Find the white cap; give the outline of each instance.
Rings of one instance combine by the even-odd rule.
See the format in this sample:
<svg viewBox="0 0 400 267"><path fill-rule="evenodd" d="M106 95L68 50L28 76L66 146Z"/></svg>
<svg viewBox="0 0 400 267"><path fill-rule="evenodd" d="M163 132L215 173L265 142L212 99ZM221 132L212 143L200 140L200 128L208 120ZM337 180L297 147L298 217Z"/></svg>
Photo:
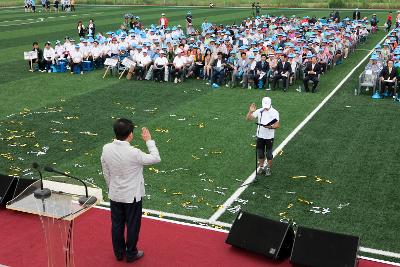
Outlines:
<svg viewBox="0 0 400 267"><path fill-rule="evenodd" d="M262 100L262 107L265 108L270 109L271 107L271 98L268 97L264 97Z"/></svg>
<svg viewBox="0 0 400 267"><path fill-rule="evenodd" d="M142 52L143 53L147 53L149 51L147 49L143 49Z"/></svg>

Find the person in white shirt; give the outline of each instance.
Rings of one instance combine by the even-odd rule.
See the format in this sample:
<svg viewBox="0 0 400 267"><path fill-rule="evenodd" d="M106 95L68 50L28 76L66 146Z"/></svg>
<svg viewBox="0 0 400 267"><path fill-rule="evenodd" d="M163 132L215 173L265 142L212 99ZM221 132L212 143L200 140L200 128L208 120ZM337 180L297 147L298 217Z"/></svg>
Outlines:
<svg viewBox="0 0 400 267"><path fill-rule="evenodd" d="M61 59L65 58L64 57L65 50L63 45L60 44L62 43L58 40L57 39L56 44L54 49L55 51L55 58L56 60Z"/></svg>
<svg viewBox="0 0 400 267"><path fill-rule="evenodd" d="M74 72L74 69L78 67L79 67L80 71L81 69L80 73L83 74L82 64L83 60L83 55L80 50L80 46L78 45L76 45L74 51L72 51L70 55L71 63L71 74L75 73Z"/></svg>
<svg viewBox="0 0 400 267"><path fill-rule="evenodd" d="M271 171L273 155L272 153L273 149L273 144L274 140L275 130L280 127L279 112L271 106L271 98L265 96L262 100L262 108L257 109L255 103L252 103L247 114L246 119L249 120L257 119L257 133L256 131L257 141L256 146L258 162L257 174L261 174L263 173L267 176L271 176ZM265 166L265 156L267 159L267 163Z"/></svg>
<svg viewBox="0 0 400 267"><path fill-rule="evenodd" d="M161 160L155 141L152 140L150 132L147 128L142 128L141 135L149 151L149 155L130 145L134 138L134 124L129 119L118 119L113 126L116 139L111 143L106 144L103 148L101 159L102 170L108 190L108 196L110 200L110 204L112 228L112 242L114 254L118 261L122 261L125 255L127 262L132 262L144 256L144 252L137 249L137 245L140 230L142 211L142 200L145 194L143 171L144 166L159 163ZM126 238L126 242L124 237L125 225L127 233Z"/></svg>
<svg viewBox="0 0 400 267"><path fill-rule="evenodd" d="M135 69L135 71L137 75L137 79L139 80L143 80L145 76L148 69L152 62L151 58L148 54L148 53L147 49L143 49L142 52L142 54L137 62Z"/></svg>
<svg viewBox="0 0 400 267"><path fill-rule="evenodd" d="M92 59L94 63L95 68L99 68L102 66L103 62L103 53L102 49L99 45L98 41L96 40L94 40L93 46L91 49L91 53Z"/></svg>
<svg viewBox="0 0 400 267"><path fill-rule="evenodd" d="M51 43L50 42L46 42L45 47L43 51L43 55L45 66L45 70L50 73L51 71L51 65L54 64L55 60L55 56L56 56L54 49L51 47Z"/></svg>
<svg viewBox="0 0 400 267"><path fill-rule="evenodd" d="M175 57L173 61L173 68L172 72L174 79L174 83L177 83L182 81L182 79L181 79L184 73L185 63L186 65L186 60L184 56L184 51L180 49L177 50L177 54Z"/></svg>
<svg viewBox="0 0 400 267"><path fill-rule="evenodd" d="M167 71L168 67L168 60L165 56L165 52L162 50L161 49L159 57L156 58L154 62L154 66L153 70L154 80L157 81L161 82L164 80L165 72Z"/></svg>

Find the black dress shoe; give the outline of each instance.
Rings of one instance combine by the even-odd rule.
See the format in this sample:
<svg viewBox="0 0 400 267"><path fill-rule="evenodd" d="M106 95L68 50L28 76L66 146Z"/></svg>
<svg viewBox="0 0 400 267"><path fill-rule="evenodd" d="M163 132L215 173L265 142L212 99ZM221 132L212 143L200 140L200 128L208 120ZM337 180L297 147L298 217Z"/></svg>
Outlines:
<svg viewBox="0 0 400 267"><path fill-rule="evenodd" d="M115 255L117 261L122 261L124 257L123 258L123 254L118 254L120 255Z"/></svg>
<svg viewBox="0 0 400 267"><path fill-rule="evenodd" d="M138 251L136 255L132 257L128 257L127 255L126 260L126 262L130 263L135 261L143 257L144 256L144 252L142 251Z"/></svg>

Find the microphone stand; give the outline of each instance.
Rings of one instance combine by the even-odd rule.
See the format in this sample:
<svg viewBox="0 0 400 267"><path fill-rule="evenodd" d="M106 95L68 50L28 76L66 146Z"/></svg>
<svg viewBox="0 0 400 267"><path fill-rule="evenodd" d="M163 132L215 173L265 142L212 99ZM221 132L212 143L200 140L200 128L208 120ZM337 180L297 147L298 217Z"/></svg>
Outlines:
<svg viewBox="0 0 400 267"><path fill-rule="evenodd" d="M56 170L49 166L45 166L45 171L50 172L52 172L65 176L79 181L84 185L85 189L85 196L80 196L78 200L79 204L82 205L92 205L96 203L97 199L96 197L88 195L88 191L86 183L84 181L77 177L75 177L66 173Z"/></svg>
<svg viewBox="0 0 400 267"><path fill-rule="evenodd" d="M39 164L35 162L32 165L33 168L38 171L40 178L40 188L37 188L34 192L34 197L38 199L42 199L42 200L50 197L51 195L51 190L47 188L43 188L43 181L42 172L40 171Z"/></svg>

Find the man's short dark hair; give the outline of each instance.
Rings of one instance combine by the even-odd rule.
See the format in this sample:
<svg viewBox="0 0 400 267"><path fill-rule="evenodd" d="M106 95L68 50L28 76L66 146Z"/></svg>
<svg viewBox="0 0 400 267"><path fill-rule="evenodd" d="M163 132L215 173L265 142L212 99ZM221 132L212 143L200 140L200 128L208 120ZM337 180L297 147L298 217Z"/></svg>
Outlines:
<svg viewBox="0 0 400 267"><path fill-rule="evenodd" d="M116 139L122 141L126 140L130 133L132 133L134 128L134 125L132 121L128 119L121 118L116 120L113 126Z"/></svg>
<svg viewBox="0 0 400 267"><path fill-rule="evenodd" d="M38 45L38 42L34 41L36 42L33 42L32 46Z"/></svg>

